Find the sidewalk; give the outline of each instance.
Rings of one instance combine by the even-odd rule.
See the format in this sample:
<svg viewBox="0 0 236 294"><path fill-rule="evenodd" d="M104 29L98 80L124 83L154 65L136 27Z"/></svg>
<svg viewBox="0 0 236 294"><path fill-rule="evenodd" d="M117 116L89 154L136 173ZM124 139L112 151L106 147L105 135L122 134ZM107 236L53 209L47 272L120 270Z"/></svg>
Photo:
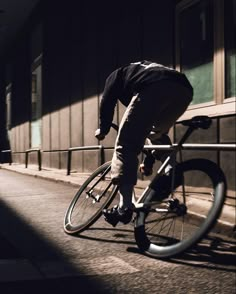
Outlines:
<svg viewBox="0 0 236 294"><path fill-rule="evenodd" d="M27 168L22 164L11 164L13 165L5 164L0 164L0 168L20 173L57 182L60 182L76 186L80 186L84 182L88 175L88 174L84 173L72 172L68 177L66 174L66 170L53 169L49 168L45 169L45 168L39 171L37 166L31 165ZM235 211L235 206L231 205L225 204L221 215L213 231L214 232L222 234L226 236L232 237L236 237L236 226L235 222L236 218ZM201 216L201 210L204 210L206 204L198 200L198 211L194 211L194 215ZM137 189L140 190L140 194L146 187L149 181L138 181Z"/></svg>

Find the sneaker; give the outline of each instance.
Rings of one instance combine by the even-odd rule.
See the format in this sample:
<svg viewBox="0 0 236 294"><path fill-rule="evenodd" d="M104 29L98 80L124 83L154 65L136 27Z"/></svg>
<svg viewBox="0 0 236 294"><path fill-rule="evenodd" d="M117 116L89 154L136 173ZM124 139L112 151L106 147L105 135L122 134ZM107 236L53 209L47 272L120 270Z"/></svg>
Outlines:
<svg viewBox="0 0 236 294"><path fill-rule="evenodd" d="M103 215L106 221L114 227L116 226L118 222L123 222L121 223L126 224L128 223L132 220L133 210L129 208L125 208L124 210L119 208L118 205L117 205L110 209L104 209L103 211Z"/></svg>

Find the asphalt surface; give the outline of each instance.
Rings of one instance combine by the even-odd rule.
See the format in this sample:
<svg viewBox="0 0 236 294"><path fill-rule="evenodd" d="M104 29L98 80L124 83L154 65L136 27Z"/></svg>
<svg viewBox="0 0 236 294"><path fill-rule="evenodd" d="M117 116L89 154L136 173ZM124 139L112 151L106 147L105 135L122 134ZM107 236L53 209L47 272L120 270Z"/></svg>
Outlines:
<svg viewBox="0 0 236 294"><path fill-rule="evenodd" d="M196 248L177 259L167 260L160 260L148 257L140 253L135 243L132 224L115 228L110 227L101 217L89 230L76 237L65 234L63 230L63 220L66 209L77 188L73 185L51 181L0 169L0 293L6 294L11 293L17 294L34 293L161 293L235 293L236 277L235 273L236 265L235 251L236 247L236 239L217 234L211 234L199 244Z"/></svg>

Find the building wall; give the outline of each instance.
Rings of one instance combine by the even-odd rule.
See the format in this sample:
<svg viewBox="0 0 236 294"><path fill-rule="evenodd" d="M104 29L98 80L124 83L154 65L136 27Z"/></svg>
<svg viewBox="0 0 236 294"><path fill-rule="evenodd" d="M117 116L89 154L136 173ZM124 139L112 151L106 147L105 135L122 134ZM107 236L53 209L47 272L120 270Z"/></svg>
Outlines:
<svg viewBox="0 0 236 294"><path fill-rule="evenodd" d="M23 49L25 58L29 57L32 63L39 53L37 49L42 47L42 141L41 149L46 151L64 149L77 146L95 145L99 143L94 137L94 132L98 126L98 120L99 104L106 77L116 68L127 63L144 59L149 59L169 65L173 64L173 6L172 1L166 1L161 6L155 1L151 1L149 6L132 1L125 2L99 1L72 1L71 5L66 6L59 0L56 6L48 1L43 8L42 26L41 39L36 28L32 28L29 38L31 53L30 58L26 48ZM13 150L22 151L31 147L29 129L30 113L26 114L26 110L21 111L22 120L15 122L11 131L12 135L11 144ZM99 152L93 151L73 152L73 168L82 171L88 171L96 167L100 161ZM66 168L66 152L45 153L43 155L43 165L52 167L61 168ZM16 64L11 64L13 72L18 73L23 68L27 68L21 77L28 88L30 70L27 60L21 58L21 54L16 54ZM29 102L31 98L28 89L13 90L12 108L24 107L23 96ZM111 131L111 135L102 143L107 146L113 146L115 137L115 131ZM116 109L115 121L119 121L125 109L120 105ZM22 154L14 154L14 161L23 161ZM36 154L30 153L30 163L36 162ZM106 159L111 157L111 152L106 151ZM13 84L21 82L16 80ZM37 40L42 39L42 44Z"/></svg>
<svg viewBox="0 0 236 294"><path fill-rule="evenodd" d="M127 63L144 59L151 60L171 66L175 66L175 2L171 0L161 1L149 0L148 5L142 1L104 1L74 1L69 5L65 5L64 1L58 1L56 6L50 1L44 1L35 13L37 17L28 24L28 28L24 33L24 37L17 40L15 49L9 56L7 60L7 67L11 74L7 76L6 84L12 83L12 122L10 142L10 146L13 151L23 151L32 147L30 122L31 118L31 75L33 62L41 55L42 75L42 119L41 130L42 138L40 148L44 151L55 151L53 152L43 152L43 167L66 168L67 153L56 151L78 146L96 145L100 143L94 138L94 132L98 126L99 105L106 77L112 71L118 67ZM202 143L235 143L235 115L223 116L218 113L214 118L213 124L210 130L195 133L191 138L191 142ZM185 157L189 157L201 155L219 163L226 173L230 195L234 195L235 187L235 168L235 152L195 152L191 154L186 151ZM79 171L91 171L100 164L100 151L75 151L72 156L72 169ZM116 134L112 129L110 133L102 143L106 146L113 146ZM119 104L115 113L114 121L119 123L125 108ZM14 154L13 162L24 162L24 154ZM184 128L178 124L175 131L177 140ZM30 153L30 163L37 163L37 158L35 153ZM105 160L111 159L112 151L106 151ZM200 109L197 114L202 114Z"/></svg>
<svg viewBox="0 0 236 294"><path fill-rule="evenodd" d="M224 117L217 117L212 119L212 124L210 128L206 130L202 129L199 129L194 132L186 142L187 143L199 143L204 144L219 143L223 144L228 143L235 143L236 140L235 135L236 118L235 115L229 115ZM234 151L196 151L184 150L183 153L183 160L194 158L205 158L211 160L219 165L222 169L225 174L227 181L227 189L228 187L227 196L227 202L235 205L235 188L236 184L235 173L235 164L236 160ZM175 141L178 142L178 141L186 130L186 127L185 127L179 123L174 128L175 137Z"/></svg>
<svg viewBox="0 0 236 294"><path fill-rule="evenodd" d="M10 148L15 151L22 152L29 148L30 131L29 126L30 117L31 99L31 73L30 54L29 39L27 34L17 45L16 50L17 54L13 55L11 62L11 94L12 98L11 113L12 120L11 124L10 141ZM24 155L19 153L16 160L24 160Z"/></svg>

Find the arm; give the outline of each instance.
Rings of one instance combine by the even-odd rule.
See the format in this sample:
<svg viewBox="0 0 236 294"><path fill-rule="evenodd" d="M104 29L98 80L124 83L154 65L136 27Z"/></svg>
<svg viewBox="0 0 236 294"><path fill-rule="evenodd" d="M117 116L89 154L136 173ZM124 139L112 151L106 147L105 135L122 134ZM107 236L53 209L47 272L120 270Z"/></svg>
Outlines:
<svg viewBox="0 0 236 294"><path fill-rule="evenodd" d="M108 133L109 133L113 118L114 114L114 112L118 99L119 95L120 97L121 87L120 71L119 69L115 71L107 78L104 90L100 105L100 120L99 129L96 130L95 135L99 140L103 140Z"/></svg>

